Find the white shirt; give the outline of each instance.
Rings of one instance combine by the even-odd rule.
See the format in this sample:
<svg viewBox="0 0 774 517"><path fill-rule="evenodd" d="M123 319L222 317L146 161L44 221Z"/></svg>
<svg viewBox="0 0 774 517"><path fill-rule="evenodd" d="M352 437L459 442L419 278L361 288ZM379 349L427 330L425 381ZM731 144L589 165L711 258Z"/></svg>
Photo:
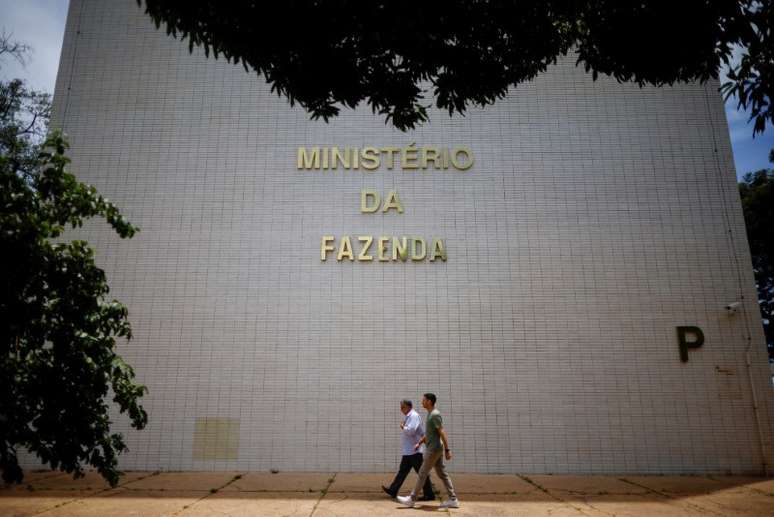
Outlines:
<svg viewBox="0 0 774 517"><path fill-rule="evenodd" d="M418 450L414 450L415 444L424 436L425 432L424 425L420 416L414 409L411 409L404 419L404 426L401 432L402 456L411 455L424 452L425 448L424 443Z"/></svg>

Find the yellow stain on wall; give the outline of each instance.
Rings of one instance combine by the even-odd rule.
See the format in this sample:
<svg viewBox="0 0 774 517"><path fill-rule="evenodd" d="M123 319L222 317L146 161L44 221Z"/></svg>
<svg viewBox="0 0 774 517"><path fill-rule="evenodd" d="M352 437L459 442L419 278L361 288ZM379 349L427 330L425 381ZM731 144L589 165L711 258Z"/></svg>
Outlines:
<svg viewBox="0 0 774 517"><path fill-rule="evenodd" d="M230 418L211 418L206 417L197 419L195 423L193 447L193 460L238 460L239 442L239 420Z"/></svg>

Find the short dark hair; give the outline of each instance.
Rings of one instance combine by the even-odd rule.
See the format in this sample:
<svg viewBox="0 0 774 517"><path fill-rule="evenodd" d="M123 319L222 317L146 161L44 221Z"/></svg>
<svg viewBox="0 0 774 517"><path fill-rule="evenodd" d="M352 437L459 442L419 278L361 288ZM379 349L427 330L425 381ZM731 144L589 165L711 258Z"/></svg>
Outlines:
<svg viewBox="0 0 774 517"><path fill-rule="evenodd" d="M401 404L406 406L410 408L414 408L413 407L412 401L407 399L403 399L402 401L401 399Z"/></svg>
<svg viewBox="0 0 774 517"><path fill-rule="evenodd" d="M425 393L423 396L433 404L434 407L437 399L435 394L431 393Z"/></svg>

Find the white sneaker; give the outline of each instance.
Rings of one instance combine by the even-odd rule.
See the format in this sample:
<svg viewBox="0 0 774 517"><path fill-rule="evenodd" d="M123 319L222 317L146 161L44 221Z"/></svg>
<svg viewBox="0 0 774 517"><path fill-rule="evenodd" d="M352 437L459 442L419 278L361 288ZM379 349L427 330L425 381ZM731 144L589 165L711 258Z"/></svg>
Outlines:
<svg viewBox="0 0 774 517"><path fill-rule="evenodd" d="M456 499L449 499L443 502L440 506L440 508L444 509L445 508L458 508L460 507L458 499L454 498Z"/></svg>
<svg viewBox="0 0 774 517"><path fill-rule="evenodd" d="M397 501L402 504L408 507L414 507L415 503L414 499L409 495L410 496L397 496Z"/></svg>

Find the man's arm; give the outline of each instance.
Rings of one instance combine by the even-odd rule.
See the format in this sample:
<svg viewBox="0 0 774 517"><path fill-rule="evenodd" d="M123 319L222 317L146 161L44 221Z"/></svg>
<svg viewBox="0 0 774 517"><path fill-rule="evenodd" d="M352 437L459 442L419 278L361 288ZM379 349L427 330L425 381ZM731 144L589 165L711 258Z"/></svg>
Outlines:
<svg viewBox="0 0 774 517"><path fill-rule="evenodd" d="M426 443L426 436L424 436L415 444L414 449L415 451L418 450L423 443Z"/></svg>
<svg viewBox="0 0 774 517"><path fill-rule="evenodd" d="M411 434L417 430L420 425L420 419L418 415L412 415L411 417L407 418L404 425L402 425L402 429L404 433Z"/></svg>
<svg viewBox="0 0 774 517"><path fill-rule="evenodd" d="M441 426L438 430L440 437L444 447L445 455L446 460L452 460L452 455L447 435Z"/></svg>

